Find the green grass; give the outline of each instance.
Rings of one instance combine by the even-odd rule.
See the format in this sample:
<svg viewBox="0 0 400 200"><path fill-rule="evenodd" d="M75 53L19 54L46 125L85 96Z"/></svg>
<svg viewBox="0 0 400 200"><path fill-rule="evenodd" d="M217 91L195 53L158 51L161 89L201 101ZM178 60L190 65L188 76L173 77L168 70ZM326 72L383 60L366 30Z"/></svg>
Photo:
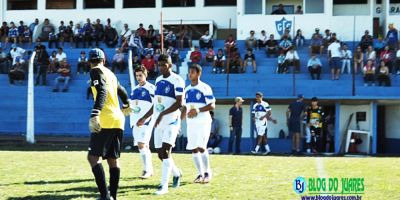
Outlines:
<svg viewBox="0 0 400 200"><path fill-rule="evenodd" d="M175 154L174 158L177 165L182 169L184 174L182 187L175 189L171 188L170 193L162 197L152 195L159 183L161 162L153 156L156 175L148 180L141 180L137 178L141 171L141 164L138 153L123 153L121 160L122 168L119 195L119 199L267 199L299 199L292 189L292 182L297 176L310 177L318 177L316 159L312 157L249 156L217 155L211 155L211 162L214 174L214 178L210 184L204 185L191 184L196 175L191 154ZM15 151L0 151L0 199L16 200L27 199L32 200L47 199L51 200L66 199L93 199L97 197L97 190L88 164L86 160L86 151ZM325 174L329 177L364 177L366 190L363 199L400 199L400 158L371 158L325 157L320 159L323 163Z"/></svg>

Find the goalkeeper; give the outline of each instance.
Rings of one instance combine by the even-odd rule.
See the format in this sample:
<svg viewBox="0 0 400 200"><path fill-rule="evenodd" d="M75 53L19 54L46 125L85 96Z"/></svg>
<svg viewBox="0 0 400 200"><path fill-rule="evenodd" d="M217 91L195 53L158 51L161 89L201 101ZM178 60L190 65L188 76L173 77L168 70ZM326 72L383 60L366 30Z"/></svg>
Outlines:
<svg viewBox="0 0 400 200"><path fill-rule="evenodd" d="M120 169L118 159L120 156L120 147L124 129L125 117L130 111L127 92L119 83L116 77L109 69L104 66L105 60L105 56L103 51L97 48L94 48L89 53L89 61L91 69L90 73L91 83L91 87L94 99L94 104L89 122L89 128L91 132L90 144L88 150L88 160L91 166L100 195L100 199L116 199L120 175ZM109 167L110 178L108 190L103 167L101 163L100 157L107 160ZM123 105L122 111L121 111L118 97L121 98Z"/></svg>

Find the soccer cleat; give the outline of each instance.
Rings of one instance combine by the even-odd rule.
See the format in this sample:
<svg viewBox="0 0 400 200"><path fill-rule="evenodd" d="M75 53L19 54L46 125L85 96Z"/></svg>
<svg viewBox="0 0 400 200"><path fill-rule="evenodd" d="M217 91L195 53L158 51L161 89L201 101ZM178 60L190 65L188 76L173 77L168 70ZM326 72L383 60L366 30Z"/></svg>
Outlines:
<svg viewBox="0 0 400 200"><path fill-rule="evenodd" d="M194 181L194 183L203 183L204 179L202 175L198 175Z"/></svg>
<svg viewBox="0 0 400 200"><path fill-rule="evenodd" d="M263 153L263 155L267 155L271 152L267 150Z"/></svg>
<svg viewBox="0 0 400 200"><path fill-rule="evenodd" d="M141 175L140 178L142 179L146 179L150 178L153 174L149 172L143 171L142 177Z"/></svg>
<svg viewBox="0 0 400 200"><path fill-rule="evenodd" d="M173 178L173 182L172 186L173 188L177 188L180 187L181 179L183 175L182 171L179 169L180 175L178 176L174 176Z"/></svg>
<svg viewBox="0 0 400 200"><path fill-rule="evenodd" d="M211 178L211 177L207 171L206 173L204 173L203 183L206 184L210 182Z"/></svg>
<svg viewBox="0 0 400 200"><path fill-rule="evenodd" d="M155 195L163 195L168 193L168 187L164 187L163 185L160 185L157 190L154 194Z"/></svg>
<svg viewBox="0 0 400 200"><path fill-rule="evenodd" d="M258 152L254 150L250 152L253 154L258 154Z"/></svg>

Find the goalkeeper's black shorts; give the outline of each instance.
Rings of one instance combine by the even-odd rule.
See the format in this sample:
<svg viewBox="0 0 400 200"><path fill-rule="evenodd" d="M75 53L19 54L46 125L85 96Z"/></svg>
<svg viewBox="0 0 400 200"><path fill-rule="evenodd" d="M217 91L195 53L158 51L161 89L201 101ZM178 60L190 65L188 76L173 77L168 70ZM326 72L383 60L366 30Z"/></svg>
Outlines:
<svg viewBox="0 0 400 200"><path fill-rule="evenodd" d="M112 158L116 159L120 157L121 146L123 134L123 130L119 129L103 129L98 133L91 133L90 144L89 143L88 153L89 155L102 157L103 159Z"/></svg>

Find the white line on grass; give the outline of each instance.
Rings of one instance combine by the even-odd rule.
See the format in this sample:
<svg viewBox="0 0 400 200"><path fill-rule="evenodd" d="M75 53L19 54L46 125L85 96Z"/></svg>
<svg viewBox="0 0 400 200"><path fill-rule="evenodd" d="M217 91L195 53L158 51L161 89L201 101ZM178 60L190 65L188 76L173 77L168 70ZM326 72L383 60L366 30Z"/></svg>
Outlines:
<svg viewBox="0 0 400 200"><path fill-rule="evenodd" d="M315 159L316 163L317 173L318 177L322 177L327 178L327 176L326 172L324 168L323 160L319 157L316 157Z"/></svg>

